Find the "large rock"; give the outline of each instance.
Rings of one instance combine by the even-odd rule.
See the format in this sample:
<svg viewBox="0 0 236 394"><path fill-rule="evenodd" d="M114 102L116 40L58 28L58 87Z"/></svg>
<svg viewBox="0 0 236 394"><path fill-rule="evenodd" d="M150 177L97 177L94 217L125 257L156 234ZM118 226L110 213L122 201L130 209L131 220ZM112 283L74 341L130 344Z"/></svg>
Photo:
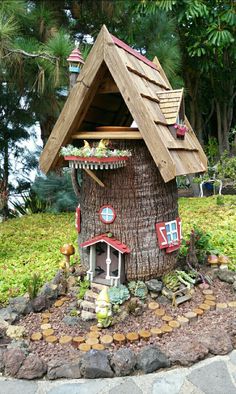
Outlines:
<svg viewBox="0 0 236 394"><path fill-rule="evenodd" d="M14 312L13 311L9 305L8 307L0 309L0 319L7 321L10 324L14 323L17 319L18 318L18 314Z"/></svg>
<svg viewBox="0 0 236 394"><path fill-rule="evenodd" d="M236 273L228 270L218 270L217 273L218 278L222 281L226 282L230 284L233 284L236 280Z"/></svg>
<svg viewBox="0 0 236 394"><path fill-rule="evenodd" d="M136 358L136 354L130 349L120 349L116 352L115 352L111 359L110 363L112 368L117 376L126 376L130 374L131 374L135 367L137 359Z"/></svg>
<svg viewBox="0 0 236 394"><path fill-rule="evenodd" d="M219 330L214 330L209 336L209 334L205 336L203 335L199 338L199 342L209 349L210 353L214 354L215 355L224 355L229 353L233 348L232 343L230 337L228 333L222 330L218 329Z"/></svg>
<svg viewBox="0 0 236 394"><path fill-rule="evenodd" d="M162 281L160 281L156 279L152 279L150 280L145 282L146 286L147 286L148 290L156 293L160 293L162 289L163 285Z"/></svg>
<svg viewBox="0 0 236 394"><path fill-rule="evenodd" d="M36 297L36 298L32 300L32 305L34 313L35 312L40 312L47 308L49 304L46 296L42 294Z"/></svg>
<svg viewBox="0 0 236 394"><path fill-rule="evenodd" d="M1 317L0 320L0 338L3 338L6 334L7 329L9 325L9 323L3 319Z"/></svg>
<svg viewBox="0 0 236 394"><path fill-rule="evenodd" d="M6 375L15 376L22 365L26 357L23 351L19 349L9 349L4 352L3 359L5 366L5 373Z"/></svg>
<svg viewBox="0 0 236 394"><path fill-rule="evenodd" d="M24 379L31 380L36 378L40 378L46 373L47 369L45 362L36 355L34 354L30 354L24 361L22 365L18 371L16 377L20 379Z"/></svg>
<svg viewBox="0 0 236 394"><path fill-rule="evenodd" d="M17 296L19 297L12 298L10 299L9 304L13 312L17 313L19 315L25 315L31 312L32 310L32 306L30 301L29 298L22 296Z"/></svg>
<svg viewBox="0 0 236 394"><path fill-rule="evenodd" d="M0 349L0 372L1 374L4 370L5 365L4 358L4 354L6 350Z"/></svg>
<svg viewBox="0 0 236 394"><path fill-rule="evenodd" d="M92 350L87 353L84 356L81 361L81 365L80 369L81 375L85 378L91 379L100 378L109 378L113 377L114 374L110 366L107 353L104 351L100 351Z"/></svg>
<svg viewBox="0 0 236 394"><path fill-rule="evenodd" d="M67 292L67 280L66 280L64 271L60 270L59 270L52 281L51 282L52 284L56 284L58 287L58 296L63 295Z"/></svg>
<svg viewBox="0 0 236 394"><path fill-rule="evenodd" d="M79 361L75 361L70 363L65 363L62 361L56 361L49 364L48 363L48 368L47 375L48 379L52 380L60 378L76 379L81 377L80 366L80 359L77 360Z"/></svg>
<svg viewBox="0 0 236 394"><path fill-rule="evenodd" d="M196 362L205 358L209 351L207 347L202 344L198 341L193 339L191 341L187 339L183 340L179 338L178 340L168 343L165 348L166 353L172 363L176 363L184 366L188 366Z"/></svg>
<svg viewBox="0 0 236 394"><path fill-rule="evenodd" d="M30 344L29 340L23 339L19 340L12 340L12 341L7 347L8 351L10 349L19 349L27 356L29 353L29 344Z"/></svg>
<svg viewBox="0 0 236 394"><path fill-rule="evenodd" d="M137 357L137 362L136 367L141 370L145 373L150 373L157 370L161 368L169 367L170 366L170 362L166 355L163 353L161 351L157 346L145 346L139 353Z"/></svg>

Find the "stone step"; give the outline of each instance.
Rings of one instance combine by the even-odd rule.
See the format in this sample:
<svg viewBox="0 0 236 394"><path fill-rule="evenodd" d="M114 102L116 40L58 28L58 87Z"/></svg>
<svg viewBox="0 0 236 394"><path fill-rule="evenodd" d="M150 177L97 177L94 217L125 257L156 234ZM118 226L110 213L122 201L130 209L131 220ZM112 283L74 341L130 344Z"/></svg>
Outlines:
<svg viewBox="0 0 236 394"><path fill-rule="evenodd" d="M80 315L82 320L84 321L95 320L96 318L96 314L85 310L82 310L81 315Z"/></svg>
<svg viewBox="0 0 236 394"><path fill-rule="evenodd" d="M86 301L88 300L83 300L80 305L80 308L86 311L95 312L95 306L94 302Z"/></svg>
<svg viewBox="0 0 236 394"><path fill-rule="evenodd" d="M95 302L97 298L98 295L99 294L91 290L87 290L84 296L84 300L92 302Z"/></svg>
<svg viewBox="0 0 236 394"><path fill-rule="evenodd" d="M100 284L92 282L90 288L91 286L91 290L96 293L98 294L99 293L105 288L107 288L108 290L109 287L105 285Z"/></svg>

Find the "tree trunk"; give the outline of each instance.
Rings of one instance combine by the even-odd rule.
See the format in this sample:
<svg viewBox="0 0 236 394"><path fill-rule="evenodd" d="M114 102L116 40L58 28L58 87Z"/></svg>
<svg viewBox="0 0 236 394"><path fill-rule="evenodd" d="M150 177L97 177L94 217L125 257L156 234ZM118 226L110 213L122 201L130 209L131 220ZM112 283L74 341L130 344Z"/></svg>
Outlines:
<svg viewBox="0 0 236 394"><path fill-rule="evenodd" d="M8 198L9 198L8 188L9 180L9 152L8 139L6 133L3 133L4 135L3 159L3 177L1 190L2 200L2 220L5 221L9 216Z"/></svg>
<svg viewBox="0 0 236 394"><path fill-rule="evenodd" d="M144 142L140 141L115 141L112 146L121 149L130 149L133 155L129 159L126 167L114 170L101 170L95 172L97 176L106 186L102 188L84 172L83 177L80 203L82 216L81 227L81 232L79 236L79 244L93 237L110 231L115 238L127 245L131 251L130 254L125 255L125 271L127 280L146 280L160 276L174 268L176 262L177 252L168 253L159 249L155 227L156 222L164 222L176 219L178 215L177 198L177 189L175 180L165 183ZM111 205L115 211L117 216L113 224L105 224L100 221L98 211L104 205ZM80 248L81 261L88 266L88 249Z"/></svg>

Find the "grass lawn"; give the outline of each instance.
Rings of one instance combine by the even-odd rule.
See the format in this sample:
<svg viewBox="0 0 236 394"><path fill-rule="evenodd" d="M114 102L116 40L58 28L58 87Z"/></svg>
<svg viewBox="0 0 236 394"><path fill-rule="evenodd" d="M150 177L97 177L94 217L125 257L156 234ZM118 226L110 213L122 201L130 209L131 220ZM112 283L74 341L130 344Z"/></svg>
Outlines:
<svg viewBox="0 0 236 394"><path fill-rule="evenodd" d="M41 214L25 216L17 219L10 220L4 223L0 223L0 303L5 302L10 296L14 296L25 292L24 282L35 271L39 272L44 282L51 279L54 275L58 268L58 264L62 259L59 249L62 244L68 242L73 243L75 247L77 243L77 234L74 225L74 213L56 214ZM224 205L221 206L216 204L216 198L212 197L204 198L181 198L179 201L179 209L183 224L183 233L186 238L194 224L212 235L212 242L213 248L217 249L221 253L228 255L231 259L231 268L236 269L236 196L224 196Z"/></svg>

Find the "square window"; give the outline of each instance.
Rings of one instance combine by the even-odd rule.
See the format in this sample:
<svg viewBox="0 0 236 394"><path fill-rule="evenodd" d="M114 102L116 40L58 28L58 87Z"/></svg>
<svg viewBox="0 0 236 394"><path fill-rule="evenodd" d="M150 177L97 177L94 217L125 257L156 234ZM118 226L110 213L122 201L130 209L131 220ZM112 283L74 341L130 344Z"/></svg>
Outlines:
<svg viewBox="0 0 236 394"><path fill-rule="evenodd" d="M167 237L168 244L170 245L174 243L175 244L179 241L178 237L177 224L176 220L170 222L167 222L165 225Z"/></svg>

